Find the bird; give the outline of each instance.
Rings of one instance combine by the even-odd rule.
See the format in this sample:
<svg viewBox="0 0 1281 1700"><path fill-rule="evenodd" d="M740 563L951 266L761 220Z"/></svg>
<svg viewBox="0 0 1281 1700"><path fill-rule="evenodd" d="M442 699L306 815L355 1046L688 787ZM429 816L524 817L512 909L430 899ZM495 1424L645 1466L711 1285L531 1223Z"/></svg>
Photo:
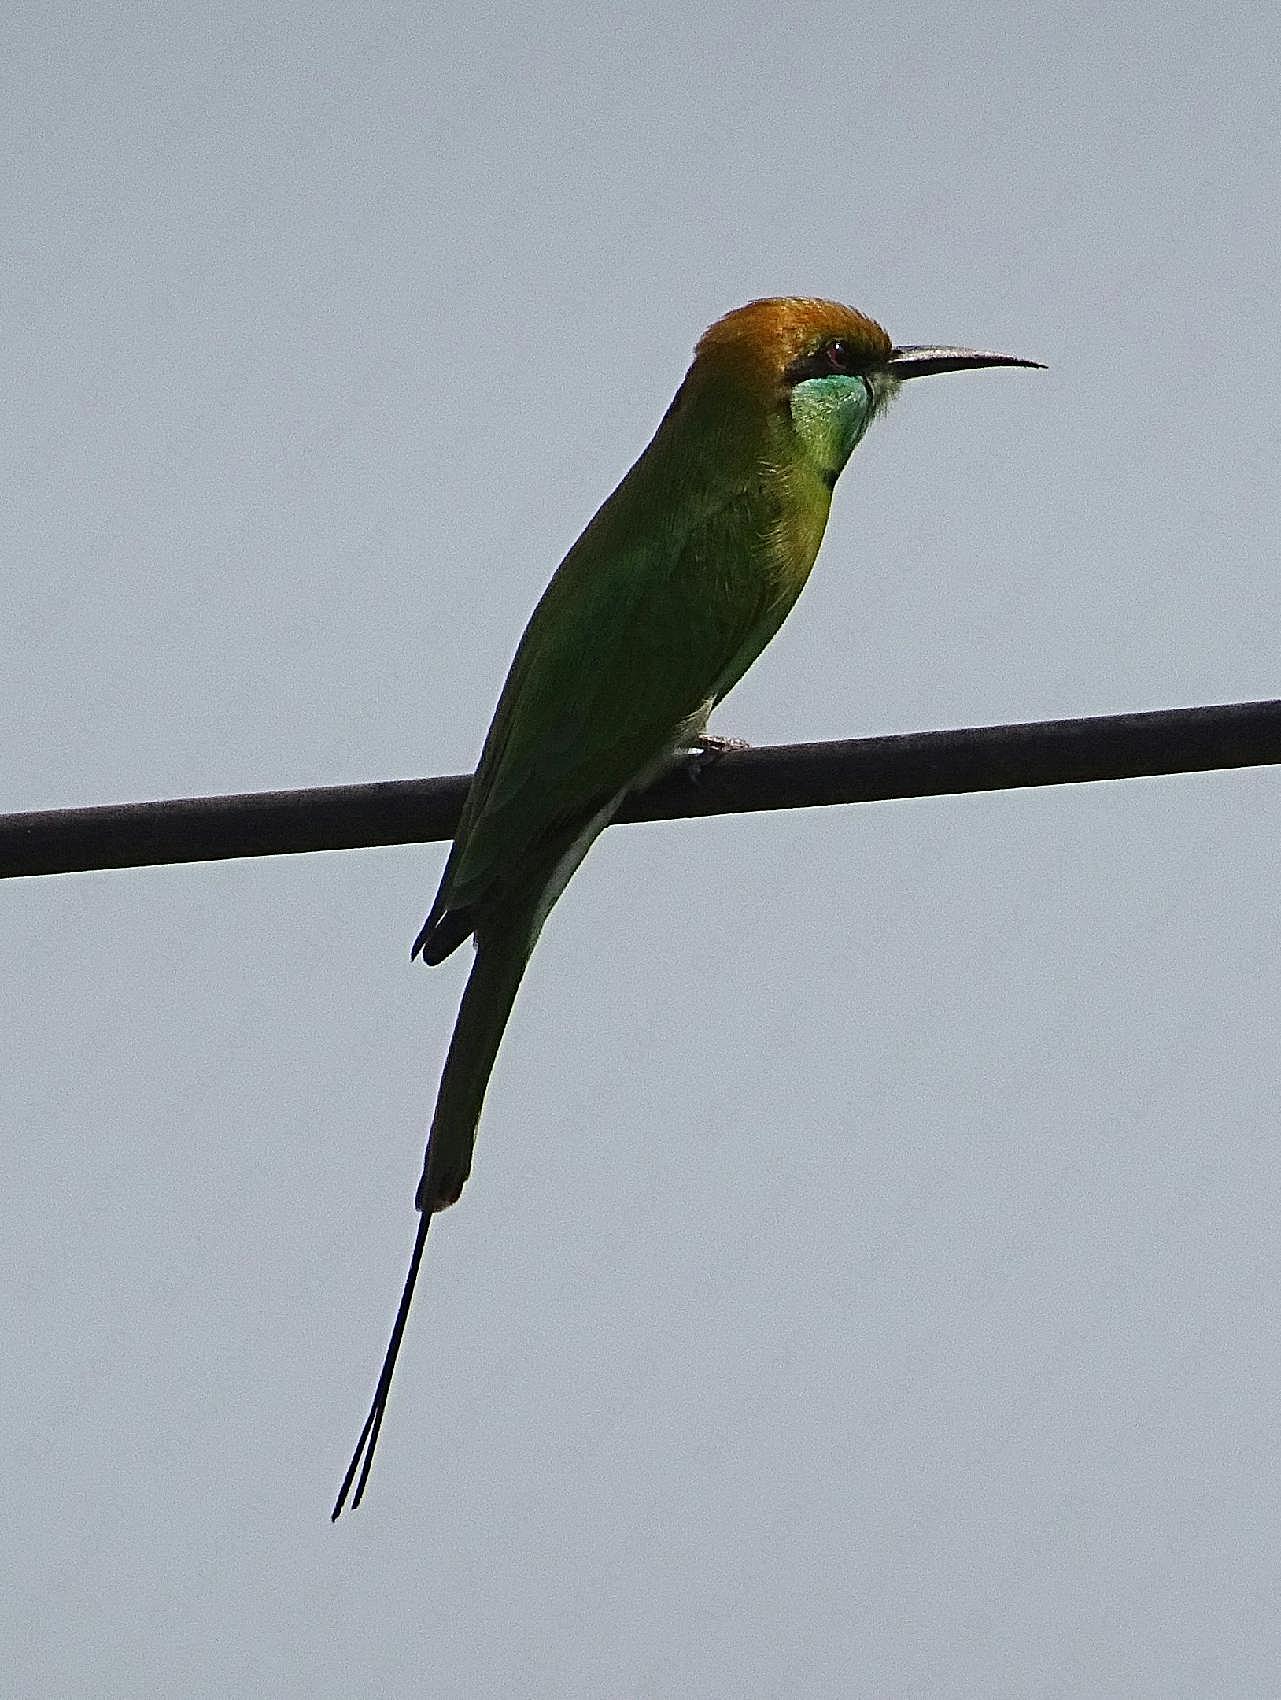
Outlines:
<svg viewBox="0 0 1281 1700"><path fill-rule="evenodd" d="M718 743L706 730L709 715L775 635L806 583L823 537L837 479L870 425L908 379L997 366L1042 368L1040 362L966 348L895 344L877 322L854 308L810 296L752 300L711 324L651 441L569 550L540 599L517 647L475 770L435 900L410 955L436 965L471 937L476 951L444 1064L415 1201L419 1217L410 1267L371 1406L331 1516L360 1503L369 1477L430 1221L458 1199L468 1178L486 1086L531 952L553 905L624 797L682 758L715 759Z"/></svg>

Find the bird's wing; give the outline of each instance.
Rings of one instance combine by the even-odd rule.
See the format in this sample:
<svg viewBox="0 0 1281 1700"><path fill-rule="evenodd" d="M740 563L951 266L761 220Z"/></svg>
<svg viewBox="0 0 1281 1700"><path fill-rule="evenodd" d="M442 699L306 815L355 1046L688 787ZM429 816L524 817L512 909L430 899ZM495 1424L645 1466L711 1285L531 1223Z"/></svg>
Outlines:
<svg viewBox="0 0 1281 1700"><path fill-rule="evenodd" d="M505 684L424 938L440 925L445 951L466 936L477 913L542 883L584 823L653 767L726 691L775 630L792 598L781 594L770 551L777 514L757 483L710 502L684 524L655 528L624 527L607 504L561 565L529 623Z"/></svg>

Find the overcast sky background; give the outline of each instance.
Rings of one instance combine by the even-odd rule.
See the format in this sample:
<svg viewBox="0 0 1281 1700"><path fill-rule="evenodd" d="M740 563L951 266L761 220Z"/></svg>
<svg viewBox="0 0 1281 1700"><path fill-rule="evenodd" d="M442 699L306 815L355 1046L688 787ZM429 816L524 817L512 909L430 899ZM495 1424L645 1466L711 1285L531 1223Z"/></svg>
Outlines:
<svg viewBox="0 0 1281 1700"><path fill-rule="evenodd" d="M2 889L8 995L3 1029L2 1642L22 1696L1135 1696L1275 1696L1281 1689L1278 1623L1280 785L1269 771L612 830L593 852L546 931L501 1056L465 1201L435 1228L366 1505L333 1528L327 1514L366 1407L408 1254L424 1130L467 961L425 972L406 958L444 859L439 846L24 881ZM1 809L21 809L460 771L472 765L514 644L547 575L654 428L707 321L760 293L828 293L874 313L899 341L958 341L1048 360L1050 372L971 374L914 384L854 457L812 582L785 632L720 713L719 729L760 743L1276 696L1278 673L1278 9L1125 4L488 6L256 4L19 6L0 27L5 188Z"/></svg>

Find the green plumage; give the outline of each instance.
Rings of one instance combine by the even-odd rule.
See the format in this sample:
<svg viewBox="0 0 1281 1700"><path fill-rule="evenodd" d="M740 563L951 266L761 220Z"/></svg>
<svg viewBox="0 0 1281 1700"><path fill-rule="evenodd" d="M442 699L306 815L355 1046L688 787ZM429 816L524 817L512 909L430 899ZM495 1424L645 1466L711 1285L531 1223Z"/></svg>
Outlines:
<svg viewBox="0 0 1281 1700"><path fill-rule="evenodd" d="M504 1022L479 1014L480 999L512 1001L520 981L513 962L531 950L548 909L624 796L700 735L710 712L774 635L809 574L828 512L830 489L805 459L789 413L725 417L737 397L686 383L644 454L593 519L555 574L526 628L499 701L437 897L413 951L436 962L474 931L479 952L447 1060L417 1204L435 1210L454 1201L467 1175L485 1078L463 1093L455 1085L468 1072L488 1078Z"/></svg>

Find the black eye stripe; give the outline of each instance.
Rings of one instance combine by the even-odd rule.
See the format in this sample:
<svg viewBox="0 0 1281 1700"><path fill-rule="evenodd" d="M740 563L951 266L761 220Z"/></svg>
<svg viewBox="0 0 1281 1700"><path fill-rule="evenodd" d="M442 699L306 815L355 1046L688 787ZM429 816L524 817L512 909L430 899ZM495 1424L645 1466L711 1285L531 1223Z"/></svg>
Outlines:
<svg viewBox="0 0 1281 1700"><path fill-rule="evenodd" d="M845 339L835 338L822 343L819 347L797 358L786 370L785 377L787 382L794 385L807 379L837 375L861 375L870 363L865 355L851 342Z"/></svg>

